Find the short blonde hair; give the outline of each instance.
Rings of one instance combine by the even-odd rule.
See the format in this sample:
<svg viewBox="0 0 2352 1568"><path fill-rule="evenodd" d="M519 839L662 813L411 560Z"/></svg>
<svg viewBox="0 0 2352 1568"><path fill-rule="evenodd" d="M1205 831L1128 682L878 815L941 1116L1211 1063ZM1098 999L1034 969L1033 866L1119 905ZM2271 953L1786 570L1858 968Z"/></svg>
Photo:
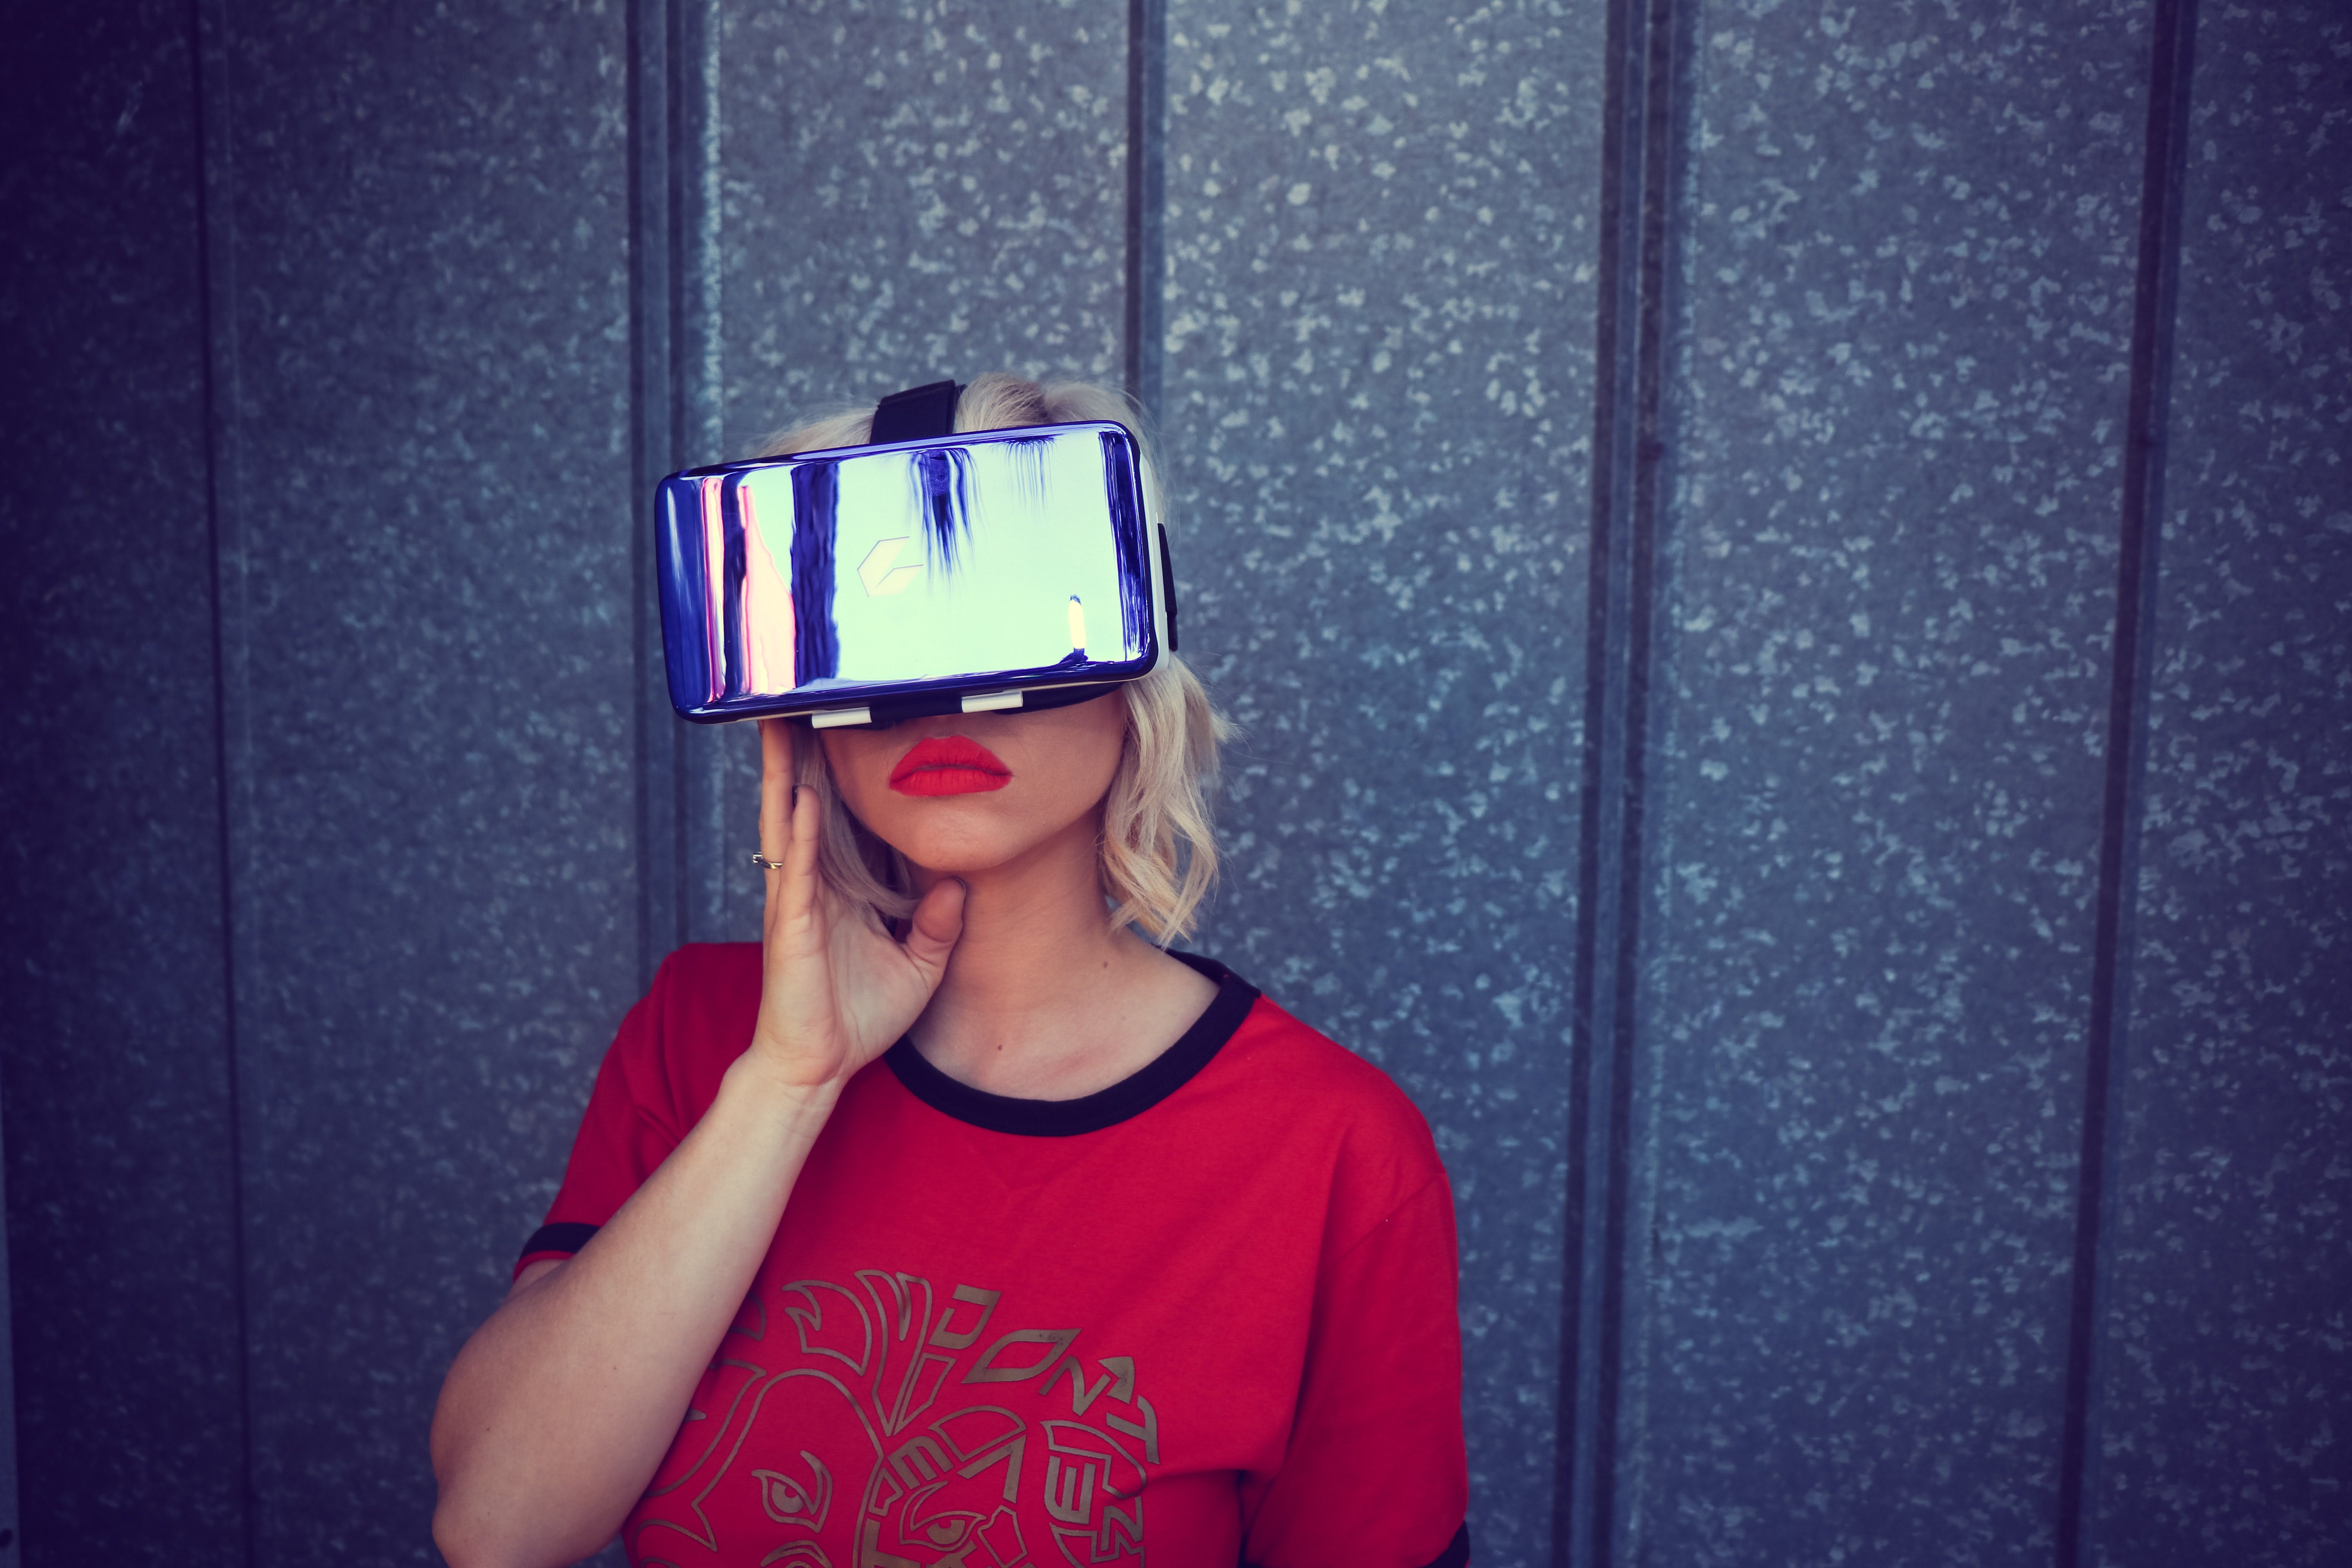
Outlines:
<svg viewBox="0 0 2352 1568"><path fill-rule="evenodd" d="M1209 805L1217 784L1220 744L1233 731L1195 675L1171 651L1152 674L1123 684L1112 695L1126 704L1127 724L1121 759L1106 798L1097 863L1113 929L1135 924L1163 947L1192 931L1219 866ZM1082 381L1041 384L1002 373L976 377L959 396L953 427L961 432L1095 419L1118 420L1138 435L1148 512L1164 522L1165 500L1150 436L1137 406L1123 394ZM817 870L831 893L886 921L905 919L915 904L907 862L843 806L822 744L796 745L796 783L813 788L824 809ZM753 456L774 456L864 444L870 437L873 410L867 407L836 410L793 425L760 443Z"/></svg>

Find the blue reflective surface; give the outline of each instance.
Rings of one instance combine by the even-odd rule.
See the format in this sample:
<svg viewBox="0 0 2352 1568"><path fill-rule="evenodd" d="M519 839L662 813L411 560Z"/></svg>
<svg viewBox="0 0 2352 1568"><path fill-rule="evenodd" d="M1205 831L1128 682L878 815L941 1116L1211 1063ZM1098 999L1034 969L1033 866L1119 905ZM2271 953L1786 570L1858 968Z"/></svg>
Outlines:
<svg viewBox="0 0 2352 1568"><path fill-rule="evenodd" d="M682 716L709 721L854 707L879 700L1132 679L1155 667L1161 639L1153 566L1132 435L1116 424L1091 421L765 458L688 470L663 480L656 496L660 589L670 697Z"/></svg>

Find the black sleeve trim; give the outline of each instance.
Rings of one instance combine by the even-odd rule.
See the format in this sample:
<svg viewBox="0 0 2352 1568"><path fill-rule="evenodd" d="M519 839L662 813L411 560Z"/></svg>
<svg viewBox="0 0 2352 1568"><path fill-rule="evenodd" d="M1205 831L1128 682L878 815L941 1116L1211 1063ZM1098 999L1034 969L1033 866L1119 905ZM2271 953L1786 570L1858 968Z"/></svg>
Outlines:
<svg viewBox="0 0 2352 1568"><path fill-rule="evenodd" d="M520 1257L529 1257L534 1254L557 1252L576 1254L599 1229L597 1226L576 1222L566 1222L545 1226L534 1232L524 1245Z"/></svg>
<svg viewBox="0 0 2352 1568"><path fill-rule="evenodd" d="M1446 1547L1426 1568L1468 1568L1470 1547L1466 1520L1458 1529ZM1239 1568L1254 1568L1244 1559Z"/></svg>
<svg viewBox="0 0 2352 1568"><path fill-rule="evenodd" d="M1427 1568L1466 1568L1470 1555L1470 1539L1465 1521L1459 1528L1445 1549Z"/></svg>

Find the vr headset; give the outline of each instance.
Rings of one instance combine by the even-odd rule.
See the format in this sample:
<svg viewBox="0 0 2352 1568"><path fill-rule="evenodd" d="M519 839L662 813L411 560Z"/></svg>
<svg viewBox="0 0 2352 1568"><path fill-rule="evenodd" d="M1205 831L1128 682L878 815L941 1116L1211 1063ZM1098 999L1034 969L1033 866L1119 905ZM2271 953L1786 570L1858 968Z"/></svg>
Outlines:
<svg viewBox="0 0 2352 1568"><path fill-rule="evenodd" d="M698 723L805 715L815 727L882 724L938 713L1044 709L1089 700L1153 670L1176 646L1176 614L1164 527L1147 515L1136 437L1124 425L1100 420L952 435L958 384L945 381L892 395L877 406L869 445L690 468L662 480L656 494L659 587L669 690L677 713Z"/></svg>

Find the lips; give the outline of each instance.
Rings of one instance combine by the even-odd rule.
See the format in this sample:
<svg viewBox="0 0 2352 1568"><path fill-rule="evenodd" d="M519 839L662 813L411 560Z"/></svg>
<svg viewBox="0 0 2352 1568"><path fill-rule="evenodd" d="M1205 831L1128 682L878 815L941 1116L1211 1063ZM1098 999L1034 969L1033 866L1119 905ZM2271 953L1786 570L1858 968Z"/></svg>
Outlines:
<svg viewBox="0 0 2352 1568"><path fill-rule="evenodd" d="M914 796L940 796L1003 789L1011 781L1012 772L999 758L977 742L961 734L925 738L909 750L893 768L888 783L895 792Z"/></svg>

